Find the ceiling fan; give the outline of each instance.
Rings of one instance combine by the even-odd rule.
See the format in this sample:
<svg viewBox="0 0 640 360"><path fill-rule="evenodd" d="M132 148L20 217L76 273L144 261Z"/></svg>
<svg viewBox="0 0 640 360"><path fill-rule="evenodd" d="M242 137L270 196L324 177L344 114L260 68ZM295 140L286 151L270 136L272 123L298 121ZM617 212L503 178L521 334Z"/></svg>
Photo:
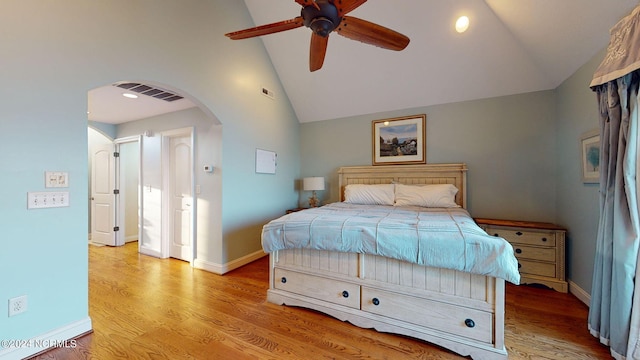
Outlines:
<svg viewBox="0 0 640 360"><path fill-rule="evenodd" d="M327 48L329 34L334 31L347 38L383 48L398 51L403 50L409 43L410 39L404 35L387 28L368 21L346 15L368 0L293 0L302 6L301 15L292 19L264 25L225 34L229 38L235 40L243 39L270 34L306 26L312 30L309 65L312 72L322 68Z"/></svg>

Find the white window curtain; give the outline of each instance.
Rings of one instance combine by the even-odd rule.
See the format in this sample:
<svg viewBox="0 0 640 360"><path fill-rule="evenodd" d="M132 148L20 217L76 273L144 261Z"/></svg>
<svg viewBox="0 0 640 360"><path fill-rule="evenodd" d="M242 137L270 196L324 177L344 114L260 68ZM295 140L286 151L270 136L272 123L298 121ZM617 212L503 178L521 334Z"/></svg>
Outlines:
<svg viewBox="0 0 640 360"><path fill-rule="evenodd" d="M600 213L588 324L590 332L610 348L612 356L617 359L640 359L640 286L635 286L636 275L640 273L637 265L640 230L637 195L638 115L638 88L640 81L640 23L640 6L611 29L611 40L604 60L596 72L591 85L597 96L600 113Z"/></svg>

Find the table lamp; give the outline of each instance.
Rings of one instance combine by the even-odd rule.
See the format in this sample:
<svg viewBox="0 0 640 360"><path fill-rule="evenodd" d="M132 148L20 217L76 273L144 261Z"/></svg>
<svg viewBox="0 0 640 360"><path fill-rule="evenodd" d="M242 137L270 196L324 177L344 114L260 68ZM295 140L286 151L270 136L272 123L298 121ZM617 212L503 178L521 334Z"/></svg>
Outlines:
<svg viewBox="0 0 640 360"><path fill-rule="evenodd" d="M309 199L309 207L316 207L320 205L319 199L317 198L316 191L321 191L325 190L324 177L304 177L303 180L303 191L312 191L312 195Z"/></svg>

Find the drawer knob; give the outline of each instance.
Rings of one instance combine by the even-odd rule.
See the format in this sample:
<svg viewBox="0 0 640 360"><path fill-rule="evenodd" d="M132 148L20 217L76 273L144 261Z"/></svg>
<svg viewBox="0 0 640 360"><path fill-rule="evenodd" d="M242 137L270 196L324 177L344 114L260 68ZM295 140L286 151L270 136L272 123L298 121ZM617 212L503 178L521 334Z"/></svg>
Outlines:
<svg viewBox="0 0 640 360"><path fill-rule="evenodd" d="M523 235L523 233L519 231L515 233L515 234L519 236Z"/></svg>
<svg viewBox="0 0 640 360"><path fill-rule="evenodd" d="M377 298L373 298L372 301L373 305L378 306L380 304L380 300Z"/></svg>
<svg viewBox="0 0 640 360"><path fill-rule="evenodd" d="M476 327L475 326L475 322L471 319L466 319L465 321L465 325L470 328Z"/></svg>
<svg viewBox="0 0 640 360"><path fill-rule="evenodd" d="M349 292L345 290L345 291L342 292L342 296L345 298L348 298L349 296Z"/></svg>
<svg viewBox="0 0 640 360"><path fill-rule="evenodd" d="M287 281L286 277L282 277L281 280L282 283L286 283Z"/></svg>
<svg viewBox="0 0 640 360"><path fill-rule="evenodd" d="M518 254L521 254L522 253L522 249L518 248L516 250L515 248L515 252Z"/></svg>
<svg viewBox="0 0 640 360"><path fill-rule="evenodd" d="M500 235L498 233L494 233L494 236L497 237Z"/></svg>
<svg viewBox="0 0 640 360"><path fill-rule="evenodd" d="M547 240L546 236L545 238L544 236L542 239L543 242L546 242Z"/></svg>

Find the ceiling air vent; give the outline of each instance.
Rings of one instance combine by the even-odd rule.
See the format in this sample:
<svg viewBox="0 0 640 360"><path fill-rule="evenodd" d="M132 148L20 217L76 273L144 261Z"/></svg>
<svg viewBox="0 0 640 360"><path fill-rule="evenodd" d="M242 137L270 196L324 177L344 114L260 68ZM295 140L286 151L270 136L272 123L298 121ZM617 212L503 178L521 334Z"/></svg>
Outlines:
<svg viewBox="0 0 640 360"><path fill-rule="evenodd" d="M261 86L261 93L266 96L272 99L275 99L275 95L274 95L273 91L272 91L268 89L263 86L262 88Z"/></svg>
<svg viewBox="0 0 640 360"><path fill-rule="evenodd" d="M119 83L113 85L115 86L145 95L166 101L171 102L178 100L183 99L183 97L171 92L158 88L143 84L137 83Z"/></svg>

